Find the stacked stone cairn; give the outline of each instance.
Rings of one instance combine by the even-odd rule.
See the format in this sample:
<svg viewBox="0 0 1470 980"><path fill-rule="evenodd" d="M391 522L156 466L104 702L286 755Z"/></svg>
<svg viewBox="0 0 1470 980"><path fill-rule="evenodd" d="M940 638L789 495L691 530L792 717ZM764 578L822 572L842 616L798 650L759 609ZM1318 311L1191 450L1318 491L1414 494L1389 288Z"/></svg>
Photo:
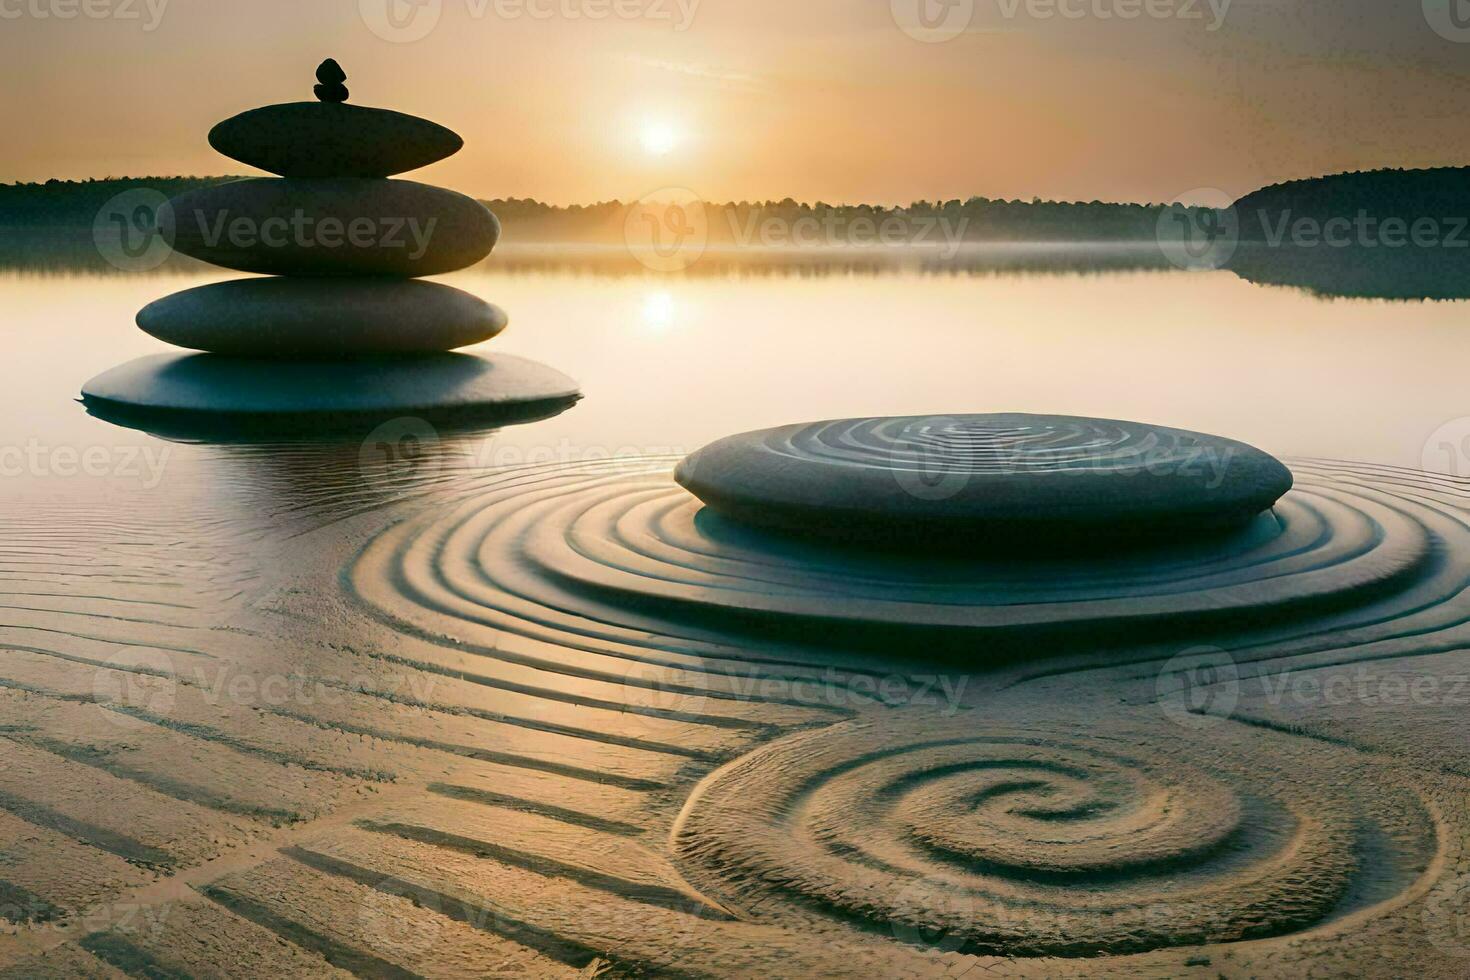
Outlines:
<svg viewBox="0 0 1470 980"><path fill-rule="evenodd" d="M148 334L178 347L250 358L341 359L441 352L485 341L503 330L507 321L501 309L461 290L417 279L475 265L491 252L501 232L497 217L479 202L452 191L390 177L448 158L464 145L459 135L430 121L389 110L348 105L345 72L330 58L317 69L316 101L273 105L251 110L219 123L209 134L210 145L227 157L279 176L238 180L180 195L159 210L159 230L177 251L226 268L270 276L212 284L180 292L150 304L137 315L138 326Z"/></svg>

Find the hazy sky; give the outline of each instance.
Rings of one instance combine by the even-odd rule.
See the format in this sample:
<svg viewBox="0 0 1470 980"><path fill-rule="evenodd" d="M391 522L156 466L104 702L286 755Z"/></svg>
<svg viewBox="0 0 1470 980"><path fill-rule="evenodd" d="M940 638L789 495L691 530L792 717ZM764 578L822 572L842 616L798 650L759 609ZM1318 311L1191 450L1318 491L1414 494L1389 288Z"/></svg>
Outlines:
<svg viewBox="0 0 1470 980"><path fill-rule="evenodd" d="M1384 165L1420 166L1470 163L1470 0L1201 0L0 0L0 123L9 140L0 158L0 179L248 172L209 149L205 133L217 120L255 105L310 98L316 62L334 55L348 71L353 102L421 114L458 130L468 143L459 155L415 176L480 196L534 197L559 203L635 197L673 185L712 200L792 197L803 200L895 202L968 196L1165 201L1204 187L1237 194L1277 179ZM937 27L926 35L915 15L920 4ZM1446 4L1462 4L1465 18L1451 20Z"/></svg>

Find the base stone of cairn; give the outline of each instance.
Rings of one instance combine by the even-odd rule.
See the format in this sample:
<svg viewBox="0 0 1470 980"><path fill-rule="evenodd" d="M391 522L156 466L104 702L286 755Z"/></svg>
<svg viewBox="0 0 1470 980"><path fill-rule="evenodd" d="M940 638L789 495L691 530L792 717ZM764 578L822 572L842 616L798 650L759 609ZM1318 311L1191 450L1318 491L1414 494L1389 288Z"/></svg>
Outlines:
<svg viewBox="0 0 1470 980"><path fill-rule="evenodd" d="M574 380L541 363L509 355L479 357L452 352L421 356L408 372L396 360L372 359L313 361L260 360L203 354L183 355L161 354L140 358L97 376L87 384L87 406L94 414L122 425L136 424L160 435L217 438L254 432L278 432L309 419L313 434L357 430L388 417L417 416L443 427L532 420L557 414L581 396Z"/></svg>
<svg viewBox="0 0 1470 980"><path fill-rule="evenodd" d="M449 355L450 350L486 341L505 329L508 317L497 307L459 289L414 278L460 270L489 256L500 236L500 223L484 205L462 194L390 176L441 160L462 147L460 136L434 123L392 111L346 105L345 73L330 59L318 69L317 103L293 103L250 110L215 126L210 144L229 157L279 176L237 180L180 195L159 209L157 228L175 250L222 267L269 275L195 287L153 302L137 314L138 327L158 340L206 354L145 357L105 373L83 386L83 402L92 413L131 425L150 414L221 419L231 415L280 424L410 413L467 419L478 411L489 423L512 407L568 405L579 396L574 382L553 369L517 357Z"/></svg>

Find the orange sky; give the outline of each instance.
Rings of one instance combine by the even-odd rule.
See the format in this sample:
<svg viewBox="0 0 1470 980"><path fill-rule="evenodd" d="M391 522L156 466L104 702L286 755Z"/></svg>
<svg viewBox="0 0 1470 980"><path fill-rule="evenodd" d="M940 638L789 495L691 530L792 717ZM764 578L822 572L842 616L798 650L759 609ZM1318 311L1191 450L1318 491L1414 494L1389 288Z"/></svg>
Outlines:
<svg viewBox="0 0 1470 980"><path fill-rule="evenodd" d="M0 156L0 181L116 175L246 172L209 149L204 134L219 119L255 105L309 98L314 64L329 54L345 65L355 103L398 108L450 125L467 139L460 155L423 172L420 178L484 197L533 197L558 203L634 198L667 186L685 186L709 200L773 198L890 203L965 196L1165 201L1204 187L1237 194L1273 180L1345 169L1470 163L1470 46L1436 34L1417 0L1233 0L1088 0L0 0L0 65L5 131L14 137ZM901 29L915 3L933 3L939 17L964 14L963 31L940 43L925 43ZM390 3L403 14L396 32L383 13ZM1125 20L1130 5L1160 12Z"/></svg>

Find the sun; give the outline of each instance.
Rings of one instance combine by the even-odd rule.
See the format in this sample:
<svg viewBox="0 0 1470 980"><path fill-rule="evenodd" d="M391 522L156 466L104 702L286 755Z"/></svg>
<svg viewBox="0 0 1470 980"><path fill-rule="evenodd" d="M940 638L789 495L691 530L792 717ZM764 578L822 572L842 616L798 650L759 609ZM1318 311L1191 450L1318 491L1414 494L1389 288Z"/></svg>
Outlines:
<svg viewBox="0 0 1470 980"><path fill-rule="evenodd" d="M642 311L642 320L645 327L660 332L667 329L673 325L676 312L674 301L670 293L659 291L646 295Z"/></svg>
<svg viewBox="0 0 1470 980"><path fill-rule="evenodd" d="M675 150L681 141L681 135L672 124L662 121L650 121L643 125L639 134L639 139L644 151L653 156L665 156Z"/></svg>

